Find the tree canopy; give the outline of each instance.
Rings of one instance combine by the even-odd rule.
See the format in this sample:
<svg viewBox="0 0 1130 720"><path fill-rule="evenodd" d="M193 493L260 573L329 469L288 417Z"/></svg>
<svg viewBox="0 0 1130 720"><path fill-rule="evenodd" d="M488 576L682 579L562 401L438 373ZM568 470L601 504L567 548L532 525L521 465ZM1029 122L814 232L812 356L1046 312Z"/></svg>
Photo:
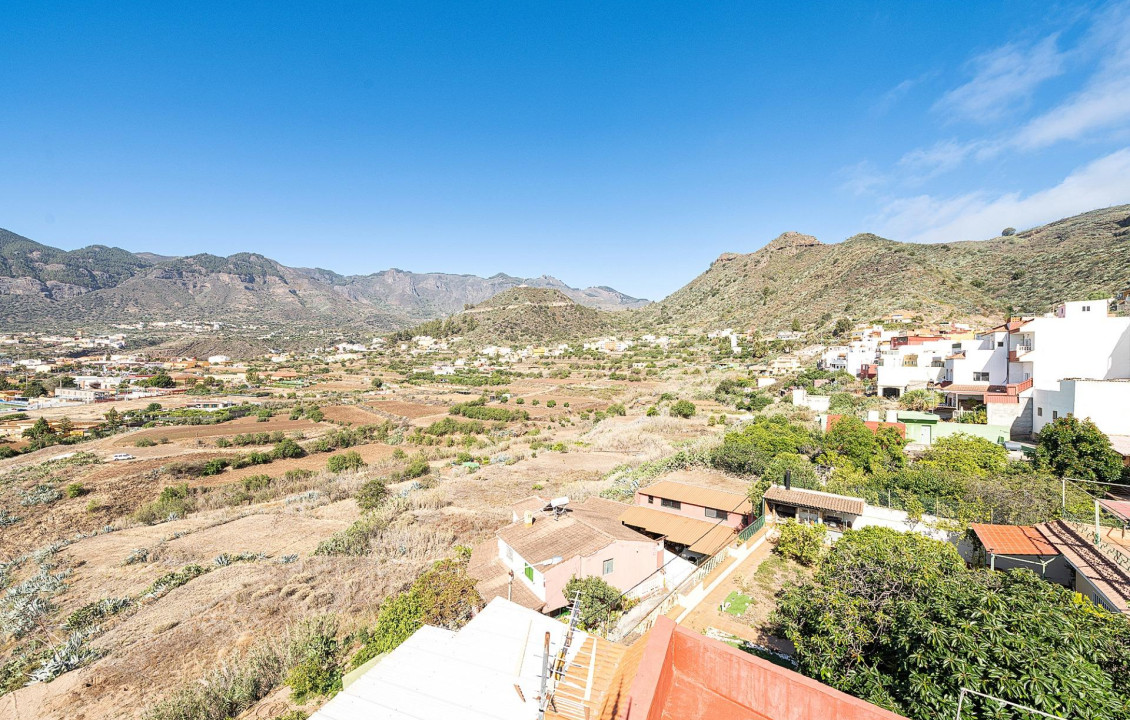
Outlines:
<svg viewBox="0 0 1130 720"><path fill-rule="evenodd" d="M849 532L825 554L812 581L784 591L773 620L796 648L795 659L801 672L837 688L918 720L952 717L962 686L1064 717L1130 718L1130 621L1121 615L1109 613L1069 590L1042 580L1027 569L999 572L968 569L952 545L915 534L874 527ZM992 703L972 702L962 718L1020 718L1027 717Z"/></svg>
<svg viewBox="0 0 1130 720"><path fill-rule="evenodd" d="M1113 450L1109 438L1089 419L1080 420L1071 415L1057 419L1043 427L1037 438L1037 463L1062 477L1108 482L1119 482L1123 477L1124 471L1120 455Z"/></svg>

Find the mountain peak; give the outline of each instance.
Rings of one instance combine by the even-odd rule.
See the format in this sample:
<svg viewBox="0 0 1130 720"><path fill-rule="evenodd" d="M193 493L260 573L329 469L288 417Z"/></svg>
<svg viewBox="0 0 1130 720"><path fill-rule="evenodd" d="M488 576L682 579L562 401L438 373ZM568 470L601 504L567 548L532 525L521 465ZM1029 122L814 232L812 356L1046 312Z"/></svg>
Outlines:
<svg viewBox="0 0 1130 720"><path fill-rule="evenodd" d="M823 245L816 237L809 235L793 231L789 231L783 233L766 245L763 249L770 252L781 250L796 249L806 247L818 246Z"/></svg>

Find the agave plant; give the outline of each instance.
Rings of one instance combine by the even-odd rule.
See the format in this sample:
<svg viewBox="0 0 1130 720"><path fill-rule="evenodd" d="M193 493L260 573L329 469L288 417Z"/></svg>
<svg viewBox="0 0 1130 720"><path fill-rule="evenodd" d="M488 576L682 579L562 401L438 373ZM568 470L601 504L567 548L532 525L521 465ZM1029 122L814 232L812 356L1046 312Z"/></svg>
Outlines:
<svg viewBox="0 0 1130 720"><path fill-rule="evenodd" d="M234 561L233 557L227 553L222 553L213 559L214 564L219 567L225 567L231 565Z"/></svg>
<svg viewBox="0 0 1130 720"><path fill-rule="evenodd" d="M99 658L104 653L84 646L87 634L81 631L72 632L65 642L53 648L49 657L43 661L39 668L31 672L29 684L40 682L50 682L59 676Z"/></svg>
<svg viewBox="0 0 1130 720"><path fill-rule="evenodd" d="M8 527L19 522L22 518L8 512L4 509L0 507L0 528L4 527Z"/></svg>
<svg viewBox="0 0 1130 720"><path fill-rule="evenodd" d="M129 565L147 562L149 558L150 552L148 548L134 548L123 562L124 565Z"/></svg>

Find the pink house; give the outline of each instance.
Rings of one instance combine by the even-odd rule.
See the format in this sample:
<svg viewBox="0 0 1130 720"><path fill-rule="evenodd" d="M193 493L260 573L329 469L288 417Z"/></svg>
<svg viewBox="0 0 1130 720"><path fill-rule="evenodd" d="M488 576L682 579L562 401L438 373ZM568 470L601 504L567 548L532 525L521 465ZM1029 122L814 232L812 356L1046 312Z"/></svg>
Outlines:
<svg viewBox="0 0 1130 720"><path fill-rule="evenodd" d="M497 530L495 538L475 547L468 570L477 581L476 586L485 600L500 596L548 614L566 606L565 586L572 577L599 577L614 587L632 595L641 595L663 584L663 543L624 526L618 519L628 505L596 497L577 503L551 504L537 496L515 503L512 523Z"/></svg>
<svg viewBox="0 0 1130 720"><path fill-rule="evenodd" d="M732 485L730 490L668 479L639 489L634 496L634 506L625 511L620 517L621 522L650 536L664 538L670 551L693 560L716 553L723 547L733 541L735 535L752 520L753 507L747 496Z"/></svg>

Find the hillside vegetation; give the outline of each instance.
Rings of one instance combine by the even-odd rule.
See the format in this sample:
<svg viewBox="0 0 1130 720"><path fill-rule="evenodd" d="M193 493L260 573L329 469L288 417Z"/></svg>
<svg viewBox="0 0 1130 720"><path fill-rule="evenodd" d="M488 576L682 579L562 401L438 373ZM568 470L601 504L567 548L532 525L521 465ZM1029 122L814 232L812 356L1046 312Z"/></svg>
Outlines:
<svg viewBox="0 0 1130 720"><path fill-rule="evenodd" d="M826 327L842 316L863 322L903 310L928 321L993 319L1008 313L1043 313L1062 300L1112 295L1130 283L1130 204L1091 212L1011 235L989 240L926 245L895 242L868 234L856 235L838 244L824 244L811 236L787 232L753 254L723 254L705 272L666 299L637 313L634 321L642 328L667 323L686 327L731 326L736 328L785 329L795 320L807 328Z"/></svg>

